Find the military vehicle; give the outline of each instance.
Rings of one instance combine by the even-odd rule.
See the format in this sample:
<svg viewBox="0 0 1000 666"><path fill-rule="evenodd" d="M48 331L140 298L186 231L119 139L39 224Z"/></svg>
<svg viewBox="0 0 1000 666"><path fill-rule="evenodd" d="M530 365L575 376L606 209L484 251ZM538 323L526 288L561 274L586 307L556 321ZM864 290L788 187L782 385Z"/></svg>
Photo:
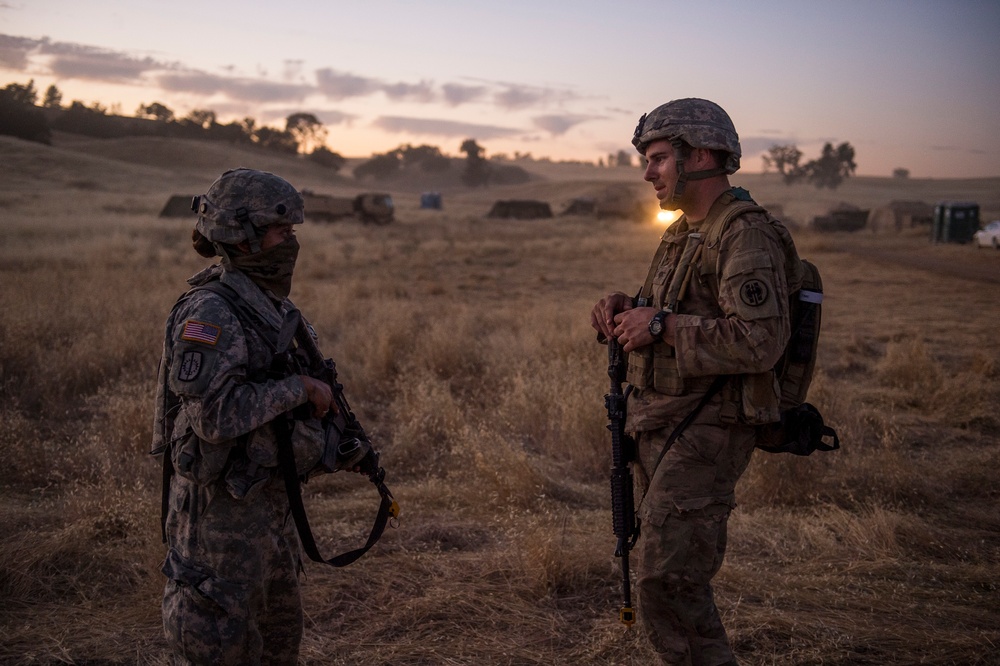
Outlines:
<svg viewBox="0 0 1000 666"><path fill-rule="evenodd" d="M345 218L354 218L366 223L382 225L388 224L394 220L394 205L391 195L383 193L363 193L353 197L338 197L320 194L305 190L302 193L304 204L306 220L330 222Z"/></svg>

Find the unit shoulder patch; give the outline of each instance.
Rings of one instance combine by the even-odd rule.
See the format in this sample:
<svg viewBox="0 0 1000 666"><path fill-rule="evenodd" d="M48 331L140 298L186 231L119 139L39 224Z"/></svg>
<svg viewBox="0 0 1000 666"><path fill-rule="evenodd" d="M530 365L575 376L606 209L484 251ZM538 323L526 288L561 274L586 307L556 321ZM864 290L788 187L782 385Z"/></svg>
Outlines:
<svg viewBox="0 0 1000 666"><path fill-rule="evenodd" d="M754 278L744 281L739 290L740 297L744 304L751 307L758 307L767 302L769 295L769 290L768 286L764 281Z"/></svg>
<svg viewBox="0 0 1000 666"><path fill-rule="evenodd" d="M203 363L203 355L201 351L193 350L183 352L180 367L178 373L178 379L182 381L189 382L197 378L200 373Z"/></svg>

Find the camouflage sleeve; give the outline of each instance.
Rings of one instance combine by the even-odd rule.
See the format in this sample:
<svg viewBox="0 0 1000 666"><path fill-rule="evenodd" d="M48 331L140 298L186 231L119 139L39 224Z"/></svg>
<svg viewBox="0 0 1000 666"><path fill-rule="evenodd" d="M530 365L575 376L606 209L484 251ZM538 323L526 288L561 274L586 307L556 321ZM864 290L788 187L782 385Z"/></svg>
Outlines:
<svg viewBox="0 0 1000 666"><path fill-rule="evenodd" d="M788 295L784 266L784 251L780 241L769 228L737 219L723 237L720 245L718 282L719 286L718 306L722 316L708 317L690 314L678 314L676 322L675 344L679 375L686 377L757 373L769 371L782 353L790 334Z"/></svg>
<svg viewBox="0 0 1000 666"><path fill-rule="evenodd" d="M297 376L280 379L257 378L252 375L247 346L242 327L224 300L214 294L205 292L194 295L178 312L171 335L173 344L168 381L171 390L180 397L186 416L199 437L213 443L230 440L259 428L307 400L306 387Z"/></svg>

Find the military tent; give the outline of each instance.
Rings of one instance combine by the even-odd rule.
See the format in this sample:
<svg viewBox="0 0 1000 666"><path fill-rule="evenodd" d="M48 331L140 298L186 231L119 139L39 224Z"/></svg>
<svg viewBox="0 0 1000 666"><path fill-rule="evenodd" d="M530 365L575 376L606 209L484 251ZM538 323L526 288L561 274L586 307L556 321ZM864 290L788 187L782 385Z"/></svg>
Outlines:
<svg viewBox="0 0 1000 666"><path fill-rule="evenodd" d="M195 213L192 209L192 202L195 195L172 195L166 203L159 214L160 217L186 217L191 216Z"/></svg>
<svg viewBox="0 0 1000 666"><path fill-rule="evenodd" d="M511 219L529 219L552 218L553 214L550 205L545 202L533 200L497 200L486 217L492 218Z"/></svg>

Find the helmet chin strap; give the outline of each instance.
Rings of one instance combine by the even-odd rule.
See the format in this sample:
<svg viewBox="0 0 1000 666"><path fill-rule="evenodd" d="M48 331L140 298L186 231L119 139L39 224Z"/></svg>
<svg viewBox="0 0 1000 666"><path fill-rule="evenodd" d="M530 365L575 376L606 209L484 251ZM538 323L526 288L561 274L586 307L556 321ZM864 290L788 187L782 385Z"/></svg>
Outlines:
<svg viewBox="0 0 1000 666"><path fill-rule="evenodd" d="M682 144L679 140L672 143L675 154L675 163L678 174L678 179L671 197L671 203L678 203L685 190L685 186L688 181L700 180L726 174L727 172L724 167L720 167L690 172L685 171L684 166L684 158L682 150Z"/></svg>
<svg viewBox="0 0 1000 666"><path fill-rule="evenodd" d="M260 240L255 229L251 223L248 211L244 207L240 207L235 214L235 218L242 226L247 237L251 252L251 254L258 254L261 250Z"/></svg>

